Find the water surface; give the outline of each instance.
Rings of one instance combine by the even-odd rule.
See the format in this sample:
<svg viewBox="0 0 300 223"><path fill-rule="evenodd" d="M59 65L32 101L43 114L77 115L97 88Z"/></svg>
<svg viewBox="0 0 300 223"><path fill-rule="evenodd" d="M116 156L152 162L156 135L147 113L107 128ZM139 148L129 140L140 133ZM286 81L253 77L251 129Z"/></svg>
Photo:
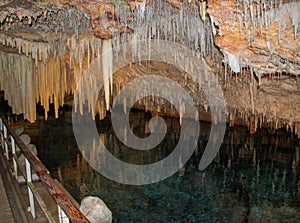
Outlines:
<svg viewBox="0 0 300 223"><path fill-rule="evenodd" d="M39 121L35 124L27 126L27 131L32 137L33 142L38 148L38 155L51 172L52 176L58 179L75 198L79 202L83 197L88 195L99 196L106 203L113 213L113 222L300 222L300 187L299 164L299 140L292 134L283 130L274 132L268 129L259 129L255 135L249 135L247 127L240 127L228 128L222 145L218 154L211 165L203 171L198 170L198 164L208 139L211 124L203 122L200 126L201 131L197 150L185 166L174 175L158 183L141 186L124 185L110 180L102 176L93 170L82 156L77 146L73 133L71 119L65 117L57 120ZM168 129L167 135L163 142L156 148L146 153L136 152L127 148L119 142L112 130L109 119L102 121L97 121L98 132L104 140L106 145L115 156L125 161L138 164L156 162L171 153L177 142L180 134L180 127L178 119L166 118ZM134 132L141 137L146 137L148 133L147 122L152 115L140 112L131 113L131 125Z"/></svg>

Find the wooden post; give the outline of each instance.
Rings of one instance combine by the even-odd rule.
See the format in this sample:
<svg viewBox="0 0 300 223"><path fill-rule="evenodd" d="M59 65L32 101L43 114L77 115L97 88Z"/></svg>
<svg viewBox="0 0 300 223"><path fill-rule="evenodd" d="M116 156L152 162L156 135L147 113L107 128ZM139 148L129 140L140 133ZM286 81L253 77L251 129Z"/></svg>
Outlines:
<svg viewBox="0 0 300 223"><path fill-rule="evenodd" d="M31 213L33 218L35 219L35 212L34 197L29 185L29 184L27 185L28 189L28 193L30 206L30 211ZM25 159L26 163L26 167L27 183L30 183L32 182L31 168L30 163L26 157Z"/></svg>
<svg viewBox="0 0 300 223"><path fill-rule="evenodd" d="M15 141L12 135L11 136L11 143L12 153L13 165L15 177L18 182L18 169L17 162L15 158L16 150L16 146Z"/></svg>
<svg viewBox="0 0 300 223"><path fill-rule="evenodd" d="M58 209L58 213L59 223L69 223L69 219L65 213L61 208L59 205L57 205Z"/></svg>
<svg viewBox="0 0 300 223"><path fill-rule="evenodd" d="M7 136L7 130L6 126L3 126L4 134L4 141L5 149L5 153L7 160L9 160L8 145L7 140L6 142Z"/></svg>
<svg viewBox="0 0 300 223"><path fill-rule="evenodd" d="M2 118L0 118L0 127L1 141L1 145L4 150L4 137L2 132L3 128L3 125Z"/></svg>

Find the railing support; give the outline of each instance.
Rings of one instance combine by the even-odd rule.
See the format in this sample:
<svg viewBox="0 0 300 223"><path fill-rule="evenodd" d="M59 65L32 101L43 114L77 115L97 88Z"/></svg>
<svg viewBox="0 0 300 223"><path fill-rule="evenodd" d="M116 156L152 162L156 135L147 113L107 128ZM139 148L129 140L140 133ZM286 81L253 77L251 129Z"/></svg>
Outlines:
<svg viewBox="0 0 300 223"><path fill-rule="evenodd" d="M35 218L35 212L34 197L31 189L29 185L30 184L27 184L28 190L29 201L30 207L30 211L32 215L33 218ZM27 179L27 183L31 183L32 181L31 169L30 162L26 159L28 158L25 158L26 164L26 171Z"/></svg>
<svg viewBox="0 0 300 223"><path fill-rule="evenodd" d="M5 157L6 155L7 160L9 160L8 145L8 143L6 139L7 139L7 128L4 124L3 128L4 136L5 153Z"/></svg>
<svg viewBox="0 0 300 223"><path fill-rule="evenodd" d="M89 220L82 214L78 208L67 196L59 187L51 177L48 170L38 158L39 157L34 156L24 143L11 127L8 123L4 116L0 116L0 126L1 146L5 153L6 157L8 161L12 156L13 167L15 176L18 182L19 178L19 173L26 178L28 192L29 204L30 206L28 208L34 220L36 217L35 202L37 202L42 209L49 222L53 223L58 221L54 219L48 209L47 211L47 206L41 197L38 191L36 190L32 181L32 171L37 174L44 186L57 204L58 210L58 217L60 223L89 223ZM21 152L25 157L25 172L23 166L16 153L16 148L19 148ZM6 163L10 166L10 161Z"/></svg>
<svg viewBox="0 0 300 223"><path fill-rule="evenodd" d="M1 145L3 149L4 147L4 137L2 132L3 130L3 125L2 118L0 118L0 125L1 139Z"/></svg>
<svg viewBox="0 0 300 223"><path fill-rule="evenodd" d="M69 220L67 216L64 211L63 211L59 205L57 205L58 209L58 213L59 223L69 223Z"/></svg>
<svg viewBox="0 0 300 223"><path fill-rule="evenodd" d="M17 162L15 158L16 152L16 146L14 138L11 136L11 143L12 149L12 153L13 157L12 155L13 162L14 174L17 181L18 183L18 169Z"/></svg>

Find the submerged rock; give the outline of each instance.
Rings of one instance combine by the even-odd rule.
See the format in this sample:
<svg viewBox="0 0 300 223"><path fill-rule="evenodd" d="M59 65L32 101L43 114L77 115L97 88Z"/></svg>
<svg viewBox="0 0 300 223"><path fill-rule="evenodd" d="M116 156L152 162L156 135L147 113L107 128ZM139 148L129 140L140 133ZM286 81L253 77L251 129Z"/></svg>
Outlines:
<svg viewBox="0 0 300 223"><path fill-rule="evenodd" d="M20 137L20 138L24 143L25 145L29 145L31 140L30 136L26 134L22 134Z"/></svg>
<svg viewBox="0 0 300 223"><path fill-rule="evenodd" d="M17 128L16 126L15 132L19 137L24 131L24 127L22 126L18 126Z"/></svg>
<svg viewBox="0 0 300 223"><path fill-rule="evenodd" d="M112 213L106 205L100 198L91 196L87 196L81 201L80 210L88 219L91 223L111 223L112 221Z"/></svg>
<svg viewBox="0 0 300 223"><path fill-rule="evenodd" d="M33 155L37 156L37 150L35 145L33 144L29 144L28 146L27 144L27 148L31 151L29 152L33 153Z"/></svg>
<svg viewBox="0 0 300 223"><path fill-rule="evenodd" d="M37 150L35 145L34 144L31 144L27 145L27 147L34 156L37 156ZM25 165L25 158L24 154L21 154L19 158L20 161L22 165Z"/></svg>

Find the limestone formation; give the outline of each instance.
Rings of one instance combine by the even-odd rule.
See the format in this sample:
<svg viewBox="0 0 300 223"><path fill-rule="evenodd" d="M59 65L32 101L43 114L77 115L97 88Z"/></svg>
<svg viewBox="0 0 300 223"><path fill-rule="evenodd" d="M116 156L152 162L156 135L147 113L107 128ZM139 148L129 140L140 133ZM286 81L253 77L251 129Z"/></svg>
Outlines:
<svg viewBox="0 0 300 223"><path fill-rule="evenodd" d="M58 110L65 102L65 97L72 95L74 99L74 109L82 113L86 108L94 117L97 113L101 119L105 117L106 111L110 109L114 97L121 88L140 74L157 72L168 77L166 70L174 69L167 64L154 65L148 61L155 52L151 51L151 41L155 41L161 48L161 39L187 46L192 51L208 70L214 73L222 87L227 106L227 117L231 125L242 122L247 124L252 133L260 126L268 126L275 129L285 127L300 136L300 41L298 31L300 19L300 3L296 1L272 1L233 0L223 1L211 0L207 1L197 0L192 1L172 0L146 0L130 1L112 0L108 1L100 0L74 0L39 1L27 0L4 0L0 4L0 89L5 91L5 97L15 114L24 114L24 118L32 122L36 121L36 103L40 103L45 109L45 120L52 103L54 104L55 117L58 117ZM176 77L193 95L200 110L209 111L210 107L201 91L202 86L198 86L195 81L188 78L184 71L179 71ZM87 86L79 83L93 63L97 61L99 74L97 81L90 79ZM114 75L109 81L99 95L87 90L94 89L113 71ZM136 63L132 63L116 71L110 67L125 59L134 58ZM187 58L179 59L181 52L176 52L178 62L193 67L194 62ZM161 100L145 99L147 109L155 105L151 102ZM198 79L207 80L207 74L200 72ZM163 58L167 51L162 50L158 52ZM172 109L165 107L163 111L167 112ZM146 57L141 61L144 52ZM127 43L131 43L130 50ZM108 50L110 55L104 54ZM92 103L98 98L97 103Z"/></svg>

